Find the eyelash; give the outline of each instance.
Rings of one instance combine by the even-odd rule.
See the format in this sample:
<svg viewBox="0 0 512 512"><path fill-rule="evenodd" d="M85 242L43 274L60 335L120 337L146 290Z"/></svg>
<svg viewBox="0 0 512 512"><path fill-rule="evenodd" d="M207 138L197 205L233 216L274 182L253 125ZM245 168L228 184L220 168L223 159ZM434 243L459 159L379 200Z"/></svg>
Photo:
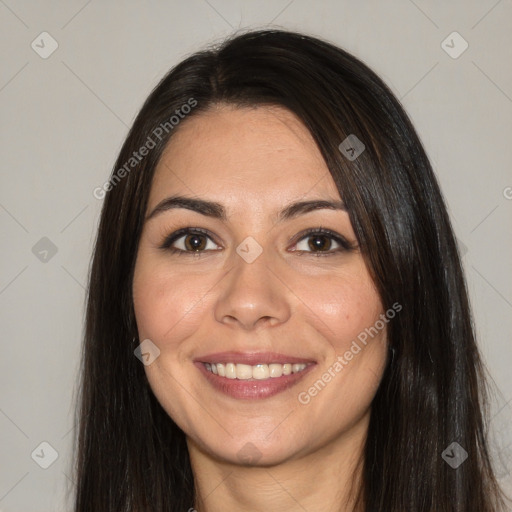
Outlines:
<svg viewBox="0 0 512 512"><path fill-rule="evenodd" d="M300 253L308 253L317 257L332 256L338 253L344 252L348 252L354 249L353 245L348 242L344 237L326 228L318 227L320 228L311 228L301 233L300 237L294 245L296 245L303 240L314 235L326 236L338 243L340 247L336 249L332 249L328 251L296 251ZM168 251L179 256L186 254L191 255L196 257L210 250L194 251L187 251L172 247L172 244L181 238L187 235L202 235L207 237L214 241L209 231L199 228L192 228L188 227L177 230L166 237L159 249Z"/></svg>

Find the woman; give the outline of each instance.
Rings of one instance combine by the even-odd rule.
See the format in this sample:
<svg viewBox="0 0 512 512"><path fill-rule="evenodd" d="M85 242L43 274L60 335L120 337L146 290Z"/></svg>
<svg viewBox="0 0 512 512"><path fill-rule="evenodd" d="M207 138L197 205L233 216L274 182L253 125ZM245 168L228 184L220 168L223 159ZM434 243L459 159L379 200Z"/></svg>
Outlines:
<svg viewBox="0 0 512 512"><path fill-rule="evenodd" d="M76 511L282 510L420 512L505 510L488 456L483 410L486 402L484 372L476 346L460 259L441 193L419 139L401 106L383 82L360 61L329 43L297 33L271 30L240 34L217 47L192 55L168 73L147 99L125 141L110 180L94 194L105 198L90 277L79 416Z"/></svg>

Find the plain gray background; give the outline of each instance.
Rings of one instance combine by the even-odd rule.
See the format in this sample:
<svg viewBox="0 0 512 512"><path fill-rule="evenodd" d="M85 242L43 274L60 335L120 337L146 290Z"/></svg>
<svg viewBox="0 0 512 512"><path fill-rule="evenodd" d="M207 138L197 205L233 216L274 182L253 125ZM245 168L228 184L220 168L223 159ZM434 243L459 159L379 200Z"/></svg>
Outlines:
<svg viewBox="0 0 512 512"><path fill-rule="evenodd" d="M148 93L169 68L190 53L239 29L272 26L303 31L332 41L361 58L381 76L401 100L419 132L441 184L461 247L482 355L501 393L492 404L493 451L502 483L512 494L512 407L512 319L512 174L511 170L512 84L512 4L510 0L455 1L451 2L410 0L381 1L229 0L193 0L186 2L57 1L51 2L0 0L0 29L2 64L0 71L2 182L0 194L0 221L2 240L0 296L3 356L0 360L0 512L69 511L72 503L66 492L72 488L73 403L79 362L87 272L102 201L93 197L93 190L107 180L129 126ZM40 466L50 462L54 449L58 457L46 470Z"/></svg>

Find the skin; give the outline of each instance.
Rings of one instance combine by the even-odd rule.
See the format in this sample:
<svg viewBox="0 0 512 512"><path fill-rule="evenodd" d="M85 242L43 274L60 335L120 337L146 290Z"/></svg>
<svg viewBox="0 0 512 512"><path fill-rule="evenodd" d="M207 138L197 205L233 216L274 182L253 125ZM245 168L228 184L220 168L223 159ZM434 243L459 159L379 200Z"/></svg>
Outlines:
<svg viewBox="0 0 512 512"><path fill-rule="evenodd" d="M364 329L374 325L384 311L359 249L347 212L322 208L279 223L276 214L291 202L310 199L341 200L340 195L323 159L308 130L291 112L279 107L237 108L222 104L183 121L169 143L155 172L146 215L163 199L176 194L220 202L228 212L226 222L184 208L168 210L146 221L140 241L133 282L134 304L140 340L151 339L161 353L145 370L150 386L164 409L186 434L197 491L196 509L200 511L348 510L352 499L349 492L352 479L357 483L360 473L357 468L367 431L371 404L387 362L386 328L382 329L305 405L297 397L321 378ZM209 384L193 362L198 356L225 351L273 351L317 361L315 367L296 385L272 397L256 400L239 400L220 393ZM200 227L212 233L212 237L198 237L205 243L203 252L173 253L160 247L168 234L185 227ZM322 237L324 255L307 244L316 237L296 238L304 230L321 226L337 233L355 246L354 250L337 252L338 243ZM250 264L237 254L236 247L250 235L264 251ZM253 454L253 463L242 463L238 455L246 443ZM173 245L185 250L183 237Z"/></svg>

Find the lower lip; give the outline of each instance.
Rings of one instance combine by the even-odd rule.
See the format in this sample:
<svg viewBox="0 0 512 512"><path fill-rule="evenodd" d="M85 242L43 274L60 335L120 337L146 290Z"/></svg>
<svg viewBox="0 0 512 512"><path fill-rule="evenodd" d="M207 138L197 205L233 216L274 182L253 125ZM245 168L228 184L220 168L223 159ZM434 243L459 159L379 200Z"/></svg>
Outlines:
<svg viewBox="0 0 512 512"><path fill-rule="evenodd" d="M289 375L261 380L248 380L230 379L225 377L221 377L207 370L203 363L197 361L195 364L214 388L223 393L231 397L238 399L262 399L271 397L291 387L301 380L316 364L310 364L303 370L297 373L293 373Z"/></svg>

